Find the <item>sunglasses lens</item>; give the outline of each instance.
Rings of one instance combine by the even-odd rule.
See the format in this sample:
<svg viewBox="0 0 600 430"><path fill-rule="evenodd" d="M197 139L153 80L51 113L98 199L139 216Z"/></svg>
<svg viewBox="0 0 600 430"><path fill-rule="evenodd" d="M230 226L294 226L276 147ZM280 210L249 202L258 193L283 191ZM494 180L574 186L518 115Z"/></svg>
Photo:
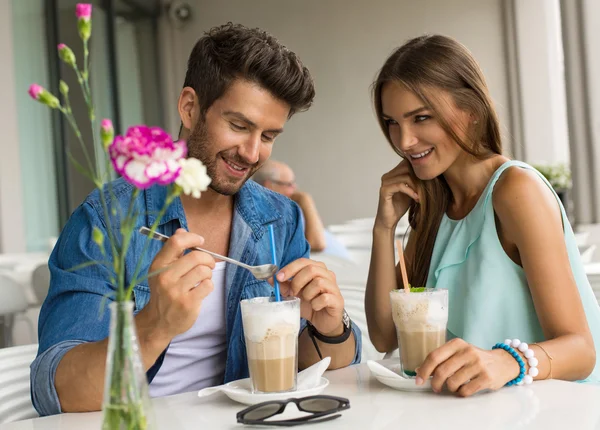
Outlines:
<svg viewBox="0 0 600 430"><path fill-rule="evenodd" d="M244 419L253 420L259 420L267 418L272 416L278 412L281 406L282 405L276 404L266 404L262 406L249 412L244 415Z"/></svg>
<svg viewBox="0 0 600 430"><path fill-rule="evenodd" d="M336 409L340 406L340 401L333 399L308 399L300 402L299 405L302 409L308 412L318 413Z"/></svg>

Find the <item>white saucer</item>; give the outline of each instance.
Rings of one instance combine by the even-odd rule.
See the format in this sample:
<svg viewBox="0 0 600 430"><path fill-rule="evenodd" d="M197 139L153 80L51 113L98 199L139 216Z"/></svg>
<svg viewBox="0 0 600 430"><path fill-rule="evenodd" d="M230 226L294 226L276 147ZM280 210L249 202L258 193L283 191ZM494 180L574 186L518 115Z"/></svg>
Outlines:
<svg viewBox="0 0 600 430"><path fill-rule="evenodd" d="M378 364L397 374L397 377L388 376L384 373L383 373L368 361L367 364L371 373L377 380L385 385L398 390L405 391L431 391L431 383L428 379L423 385L417 386L414 378L408 378L402 375L400 363L393 364L380 362Z"/></svg>
<svg viewBox="0 0 600 430"><path fill-rule="evenodd" d="M313 388L280 393L275 393L253 394L251 386L250 378L233 381L223 386L220 391L221 391L233 400L246 405L251 405L271 400L282 400L294 397L302 397L320 394L329 385L329 381L325 378L321 376L319 384Z"/></svg>

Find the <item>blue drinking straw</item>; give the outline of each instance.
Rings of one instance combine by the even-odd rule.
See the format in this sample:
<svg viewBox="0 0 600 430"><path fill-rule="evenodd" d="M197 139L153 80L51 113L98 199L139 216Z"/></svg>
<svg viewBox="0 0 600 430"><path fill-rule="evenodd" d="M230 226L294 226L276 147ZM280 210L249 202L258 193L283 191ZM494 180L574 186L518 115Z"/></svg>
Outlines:
<svg viewBox="0 0 600 430"><path fill-rule="evenodd" d="M272 264L277 265L276 253L275 244L274 233L272 224L268 225L269 230L270 242L271 246ZM275 295L275 299L277 302L281 301L280 291L279 284L276 278L276 273L273 278L274 284Z"/></svg>

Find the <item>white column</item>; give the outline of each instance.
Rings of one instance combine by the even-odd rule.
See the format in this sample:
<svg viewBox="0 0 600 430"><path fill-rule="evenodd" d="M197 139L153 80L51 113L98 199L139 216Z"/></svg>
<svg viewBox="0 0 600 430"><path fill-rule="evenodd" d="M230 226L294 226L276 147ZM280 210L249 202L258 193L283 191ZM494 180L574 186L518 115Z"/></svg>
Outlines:
<svg viewBox="0 0 600 430"><path fill-rule="evenodd" d="M594 119L591 125L593 143L600 143L600 102L600 52L598 49L598 43L600 40L600 3L596 0L583 0L584 43L585 50L586 72L589 89L588 93L590 113L589 117ZM600 165L600 161L597 149L595 155L596 166Z"/></svg>
<svg viewBox="0 0 600 430"><path fill-rule="evenodd" d="M523 138L522 142L524 159L530 163L548 162L546 163L569 162L569 146L566 105L563 50L562 44L559 0L514 0L514 7L518 70L518 77L521 106Z"/></svg>
<svg viewBox="0 0 600 430"><path fill-rule="evenodd" d="M158 20L158 35L159 51L158 55L160 64L161 87L163 94L165 129L175 138L178 136L181 120L178 113L177 106L178 98L184 82L189 52L183 52L181 47L182 43L181 29L177 26L171 14L167 13L163 13ZM164 11L167 11L171 2L167 0L161 0L161 4ZM197 38L201 37L204 33L198 33Z"/></svg>
<svg viewBox="0 0 600 430"><path fill-rule="evenodd" d="M573 197L577 222L584 224L600 222L600 173L597 168L600 164L600 120L600 54L596 46L600 36L600 3L596 0L561 0L563 25L563 37L565 49L570 141L571 155L571 164L573 172Z"/></svg>
<svg viewBox="0 0 600 430"><path fill-rule="evenodd" d="M21 176L21 165L19 155L19 142L16 99L14 91L27 91L22 88L15 88L15 80L11 0L0 0L0 57L3 61L0 70L0 92L1 96L0 111L0 128L1 132L0 147L0 253L9 252L24 252L26 247L23 220L23 210Z"/></svg>
<svg viewBox="0 0 600 430"><path fill-rule="evenodd" d="M587 125L589 130L590 140L586 143L589 150L587 154L590 160L588 164L592 183L588 195L584 196L592 207L593 215L589 222L600 223L600 217L600 163L600 52L597 45L600 40L600 2L596 0L582 0L583 42L585 74L587 87Z"/></svg>

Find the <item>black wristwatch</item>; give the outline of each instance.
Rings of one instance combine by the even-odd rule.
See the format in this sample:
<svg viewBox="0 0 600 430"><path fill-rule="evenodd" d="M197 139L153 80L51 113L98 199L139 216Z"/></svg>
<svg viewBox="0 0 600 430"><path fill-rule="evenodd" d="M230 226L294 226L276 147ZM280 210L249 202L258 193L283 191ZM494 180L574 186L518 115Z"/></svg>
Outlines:
<svg viewBox="0 0 600 430"><path fill-rule="evenodd" d="M344 330L341 335L333 337L323 335L307 320L307 327L308 333L316 349L318 354L321 359L323 358L321 354L320 350L315 340L315 338L325 343L332 344L340 344L344 342L349 338L352 331L351 328L352 323L345 309L343 310L342 319Z"/></svg>

